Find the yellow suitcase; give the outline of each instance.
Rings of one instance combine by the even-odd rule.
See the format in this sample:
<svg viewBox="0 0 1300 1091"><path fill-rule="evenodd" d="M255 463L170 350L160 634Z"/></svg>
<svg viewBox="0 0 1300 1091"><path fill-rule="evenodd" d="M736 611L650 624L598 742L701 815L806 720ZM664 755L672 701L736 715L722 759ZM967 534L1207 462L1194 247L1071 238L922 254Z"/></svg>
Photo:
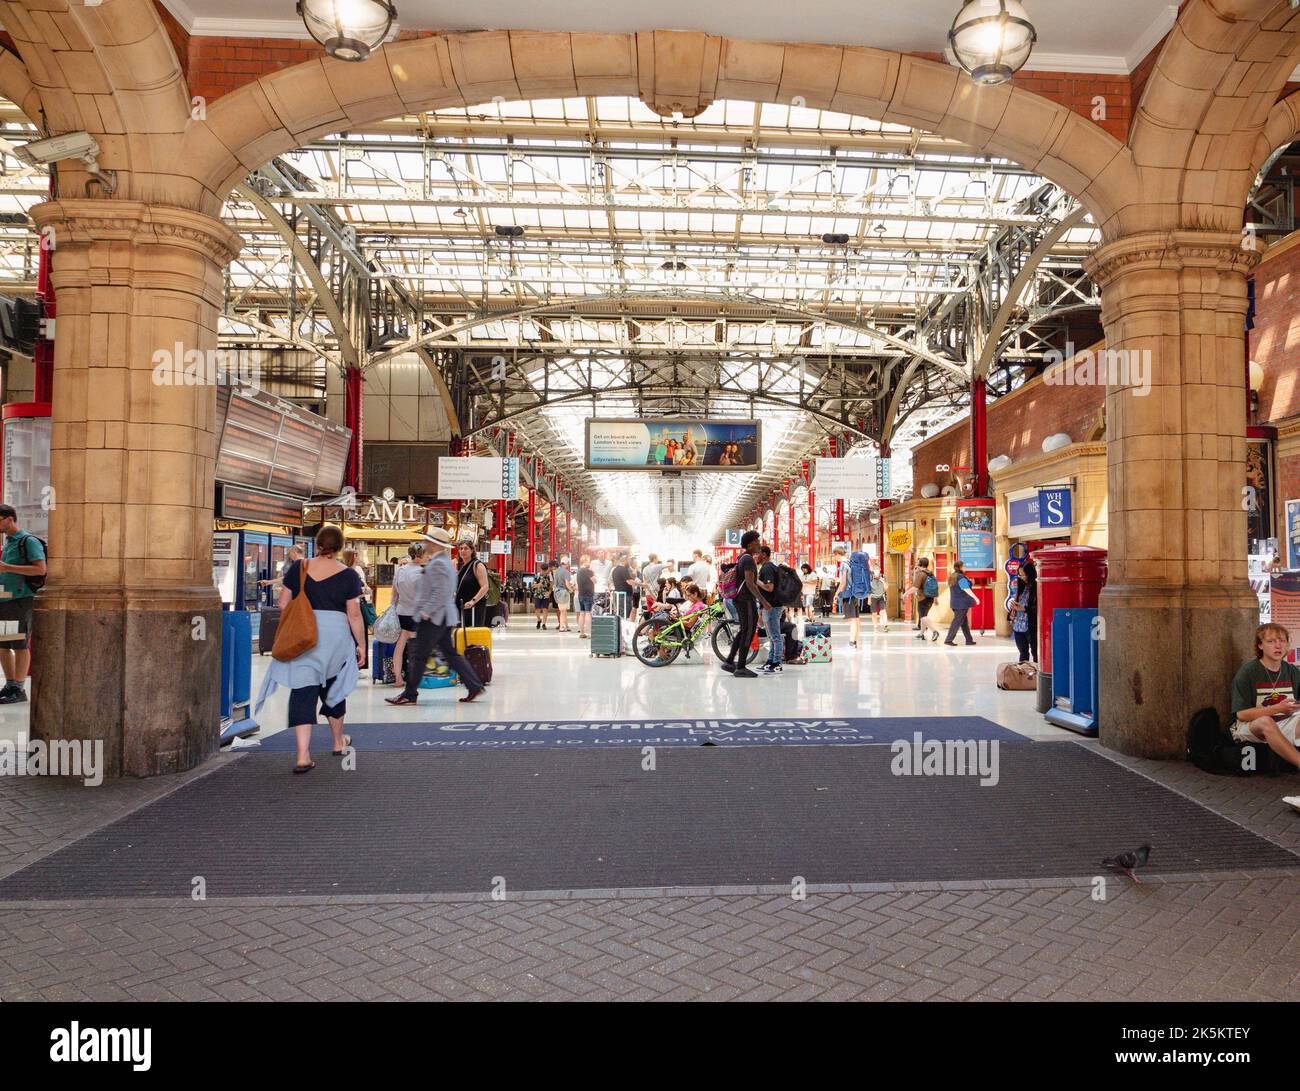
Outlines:
<svg viewBox="0 0 1300 1091"><path fill-rule="evenodd" d="M485 646L490 652L492 648L492 631L490 627L458 627L454 631L454 640L456 651L460 654L464 654L466 645L466 636L468 633L468 644Z"/></svg>

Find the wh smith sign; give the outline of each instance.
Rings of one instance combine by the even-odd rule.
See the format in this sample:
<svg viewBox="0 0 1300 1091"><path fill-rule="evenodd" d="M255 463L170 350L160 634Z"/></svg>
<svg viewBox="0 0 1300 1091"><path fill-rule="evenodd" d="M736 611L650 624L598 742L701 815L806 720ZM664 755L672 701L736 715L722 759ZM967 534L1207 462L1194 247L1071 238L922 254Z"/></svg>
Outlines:
<svg viewBox="0 0 1300 1091"><path fill-rule="evenodd" d="M1069 534L1072 526L1072 490L1067 486L1054 486L1039 489L1019 491L1008 495L1008 534L1012 537L1049 537Z"/></svg>

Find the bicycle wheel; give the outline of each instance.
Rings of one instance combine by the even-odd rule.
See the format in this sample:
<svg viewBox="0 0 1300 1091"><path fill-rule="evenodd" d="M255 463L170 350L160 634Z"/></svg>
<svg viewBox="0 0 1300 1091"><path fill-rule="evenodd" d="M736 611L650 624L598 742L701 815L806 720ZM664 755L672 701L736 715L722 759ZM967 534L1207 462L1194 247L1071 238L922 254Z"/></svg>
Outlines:
<svg viewBox="0 0 1300 1091"><path fill-rule="evenodd" d="M680 646L660 646L657 642L657 637L667 626L652 620L645 620L636 628L632 640L632 647L635 657L646 666L657 667L668 665L676 659L681 650Z"/></svg>
<svg viewBox="0 0 1300 1091"><path fill-rule="evenodd" d="M738 623L726 621L715 626L712 638L712 647L715 655L721 660L726 659L731 651L732 645L739 631ZM751 645L743 662L746 666L754 660L760 652Z"/></svg>

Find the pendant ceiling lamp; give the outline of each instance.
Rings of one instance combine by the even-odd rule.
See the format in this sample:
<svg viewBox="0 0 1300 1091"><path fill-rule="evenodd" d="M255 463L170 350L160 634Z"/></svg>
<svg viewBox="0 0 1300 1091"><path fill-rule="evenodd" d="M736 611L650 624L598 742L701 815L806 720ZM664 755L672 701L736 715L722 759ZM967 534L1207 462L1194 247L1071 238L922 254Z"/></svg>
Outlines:
<svg viewBox="0 0 1300 1091"><path fill-rule="evenodd" d="M383 43L391 32L397 16L395 5L385 0L298 0L296 9L312 37L322 45L330 56L347 61L365 61L372 51Z"/></svg>
<svg viewBox="0 0 1300 1091"><path fill-rule="evenodd" d="M967 0L957 15L948 33L949 56L979 84L996 84L1006 82L1027 62L1036 39L1036 31L1022 5L1016 0Z"/></svg>

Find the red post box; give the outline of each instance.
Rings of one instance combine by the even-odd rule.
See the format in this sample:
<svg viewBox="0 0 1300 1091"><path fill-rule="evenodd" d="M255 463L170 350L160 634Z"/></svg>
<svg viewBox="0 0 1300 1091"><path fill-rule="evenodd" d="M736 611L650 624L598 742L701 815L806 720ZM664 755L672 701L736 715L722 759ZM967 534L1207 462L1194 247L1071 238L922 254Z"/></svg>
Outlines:
<svg viewBox="0 0 1300 1091"><path fill-rule="evenodd" d="M1051 629L1054 610L1062 608L1098 608L1099 594L1107 579L1107 550L1086 546L1054 546L1034 551L1030 554L1037 568L1038 590L1038 635L1040 672L1038 676L1037 711L1046 712L1051 706L1052 681L1051 676Z"/></svg>

